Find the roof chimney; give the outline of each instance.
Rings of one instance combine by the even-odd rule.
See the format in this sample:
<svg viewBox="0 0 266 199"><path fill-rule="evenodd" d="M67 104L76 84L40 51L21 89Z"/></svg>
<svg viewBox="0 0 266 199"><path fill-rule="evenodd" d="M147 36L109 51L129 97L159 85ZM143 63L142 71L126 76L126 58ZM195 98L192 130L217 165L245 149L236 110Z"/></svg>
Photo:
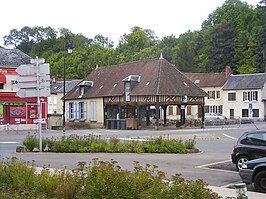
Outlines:
<svg viewBox="0 0 266 199"><path fill-rule="evenodd" d="M232 73L230 65L227 65L225 70L226 78L228 78L231 74Z"/></svg>

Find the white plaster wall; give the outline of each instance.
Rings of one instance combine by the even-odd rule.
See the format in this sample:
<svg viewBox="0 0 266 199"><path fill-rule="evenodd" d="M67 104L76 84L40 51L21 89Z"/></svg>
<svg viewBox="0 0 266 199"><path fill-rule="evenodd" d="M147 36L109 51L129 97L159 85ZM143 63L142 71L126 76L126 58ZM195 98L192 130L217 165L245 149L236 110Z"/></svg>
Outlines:
<svg viewBox="0 0 266 199"><path fill-rule="evenodd" d="M97 116L97 123L104 123L104 116L103 103L103 99L101 98L90 98L92 99L88 99L86 100L87 104L87 119L90 123L90 111L91 113L90 102L92 101L96 101L96 106L97 108L96 110L97 114L96 112Z"/></svg>
<svg viewBox="0 0 266 199"><path fill-rule="evenodd" d="M17 74L5 74L6 78L6 84L4 84L4 89L2 90L0 90L0 92L16 92L20 89L15 85L17 84L11 84L12 79L13 80L15 80L19 77L18 76Z"/></svg>
<svg viewBox="0 0 266 199"><path fill-rule="evenodd" d="M253 109L259 109L259 118L264 118L264 104L262 101L262 91L259 89L256 89L252 90L237 90L223 91L223 99L222 97L223 102L224 116L228 117L229 119L230 115L230 109L234 109L234 114L235 118L242 118L242 109L249 109L249 102L247 101L243 101L243 92L258 91L258 101L253 101L251 102L253 107ZM233 93L231 92L236 92L236 101L228 101L228 93Z"/></svg>

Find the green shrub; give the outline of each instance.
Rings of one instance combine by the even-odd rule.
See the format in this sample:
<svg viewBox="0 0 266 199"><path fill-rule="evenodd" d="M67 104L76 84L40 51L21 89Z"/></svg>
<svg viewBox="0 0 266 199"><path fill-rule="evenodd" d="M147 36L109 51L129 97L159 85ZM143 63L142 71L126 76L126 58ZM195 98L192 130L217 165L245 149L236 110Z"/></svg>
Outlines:
<svg viewBox="0 0 266 199"><path fill-rule="evenodd" d="M39 140L36 135L29 135L23 140L22 144L28 149L26 150L33 151L34 148L39 148ZM44 138L42 138L42 149L43 151L48 143L48 140Z"/></svg>
<svg viewBox="0 0 266 199"><path fill-rule="evenodd" d="M176 139L163 138L162 136L155 138L151 138L146 141L139 141L135 140L131 141L125 141L121 142L118 138L112 138L108 140L100 137L91 135L81 137L76 135L72 135L68 137L64 136L61 139L57 140L53 138L49 139L43 139L43 148L47 144L50 152L71 153L99 152L118 153L186 153L188 149L195 149L195 138L183 142L182 140ZM26 148L31 151L34 147L38 147L38 141L36 136L27 136L23 143Z"/></svg>
<svg viewBox="0 0 266 199"><path fill-rule="evenodd" d="M106 162L95 160L87 165L85 162L81 162L75 170L71 171L55 171L53 175L46 168L38 175L34 174L35 170L34 163L30 167L23 162L13 159L0 165L0 198L7 199L14 198L31 199L43 199L47 198L54 199L96 199L100 198L135 199L142 199L151 198L158 199L173 199L171 198L183 199L187 198L192 199L215 199L219 196L207 188L207 184L200 180L196 181L192 181L184 180L179 173L172 177L171 181L167 180L164 172L157 170L157 166L148 164L143 167L137 162L135 162L133 171L124 170L118 165L116 161Z"/></svg>

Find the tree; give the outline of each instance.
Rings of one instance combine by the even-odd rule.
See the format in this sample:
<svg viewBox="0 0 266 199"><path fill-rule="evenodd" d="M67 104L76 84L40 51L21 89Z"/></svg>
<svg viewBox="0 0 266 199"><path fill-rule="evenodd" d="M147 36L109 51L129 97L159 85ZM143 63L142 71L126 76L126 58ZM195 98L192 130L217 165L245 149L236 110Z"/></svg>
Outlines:
<svg viewBox="0 0 266 199"><path fill-rule="evenodd" d="M157 42L157 38L152 30L147 29L143 30L142 28L136 26L131 29L131 33L128 34L124 34L120 39L119 44L116 50L118 51L116 52L123 54L127 59L126 61L134 60L134 54L137 53L146 48L148 48L156 44Z"/></svg>
<svg viewBox="0 0 266 199"><path fill-rule="evenodd" d="M113 48L114 44L113 41L112 41L107 37L102 36L104 35L99 34L95 36L92 42L94 44L99 45L105 48Z"/></svg>

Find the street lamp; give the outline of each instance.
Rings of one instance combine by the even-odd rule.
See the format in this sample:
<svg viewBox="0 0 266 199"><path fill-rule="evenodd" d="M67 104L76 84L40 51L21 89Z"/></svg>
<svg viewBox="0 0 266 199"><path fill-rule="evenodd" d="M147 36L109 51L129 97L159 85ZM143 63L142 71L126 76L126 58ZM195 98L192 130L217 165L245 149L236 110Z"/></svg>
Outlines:
<svg viewBox="0 0 266 199"><path fill-rule="evenodd" d="M66 87L66 54L65 45L65 41L64 43L64 69L63 74L64 72L63 76L64 74L63 79L63 132L65 132L65 103ZM72 53L72 49L68 49L68 53L70 54Z"/></svg>

